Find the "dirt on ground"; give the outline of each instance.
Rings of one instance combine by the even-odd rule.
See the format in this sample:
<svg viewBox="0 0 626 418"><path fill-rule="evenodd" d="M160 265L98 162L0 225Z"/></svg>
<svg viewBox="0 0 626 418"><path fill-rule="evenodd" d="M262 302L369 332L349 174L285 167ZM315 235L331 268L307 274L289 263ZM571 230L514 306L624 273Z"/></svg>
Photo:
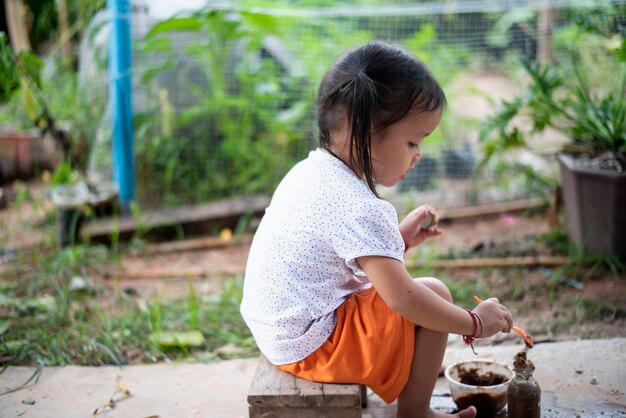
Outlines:
<svg viewBox="0 0 626 418"><path fill-rule="evenodd" d="M123 256L117 266L109 266L109 274L104 278L107 280L116 279L123 288L132 288L142 295L156 294L160 296L183 297L187 294L190 280L201 294L209 295L219 291L220 282L226 277L244 272L252 235L245 235L220 248L202 248L201 242L197 249L164 253L159 250L159 244L149 244L135 254ZM424 245L430 247L426 252L444 255L455 249L467 250L492 245L495 239L505 236L522 239L544 233L549 229L542 216L530 217L508 215L461 222L447 222L440 227L445 233ZM454 272L460 280L469 279L476 274L469 270ZM414 258L420 250L414 249L407 252L407 258Z"/></svg>
<svg viewBox="0 0 626 418"><path fill-rule="evenodd" d="M499 269L462 268L458 269L434 269L427 274L470 288L490 289L493 293L482 297L497 296L506 303L515 315L515 323L532 333L537 343L578 338L601 338L626 336L626 302L622 297L626 292L626 280L605 269L594 273L591 265L575 278L563 276L558 266L545 267L534 266ZM196 293L207 299L219 293L224 279L244 273L251 235L247 235L221 248L189 250L172 253L150 253L150 244L137 255L122 257L119 264L108 269L112 274L99 278L111 286L119 284L126 292L139 294L145 297L186 297L191 282ZM426 244L429 257L448 257L456 252L474 254L478 257L493 255L505 257L534 244L534 238L551 230L542 213L531 217L506 214L465 221L449 222L441 226L445 233ZM517 334L511 333L476 342L479 344L519 343ZM420 249L407 252L407 258L420 258ZM535 246L531 250L540 254L548 250Z"/></svg>

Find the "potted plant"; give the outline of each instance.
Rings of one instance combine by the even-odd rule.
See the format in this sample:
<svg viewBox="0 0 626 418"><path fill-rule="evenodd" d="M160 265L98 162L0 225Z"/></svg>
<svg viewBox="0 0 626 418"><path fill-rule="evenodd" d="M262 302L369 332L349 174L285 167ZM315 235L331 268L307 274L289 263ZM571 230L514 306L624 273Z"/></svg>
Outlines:
<svg viewBox="0 0 626 418"><path fill-rule="evenodd" d="M626 260L626 46L623 35L618 38L622 46L615 45L615 36L606 44L618 46L605 55L612 58L606 63L593 62L596 67L610 67L600 82L594 82L589 70L578 56L573 59L570 66L563 64L550 66L528 61L524 63L524 68L530 78L528 86L522 95L510 101L502 102L500 108L481 127L480 137L485 146L485 161L498 153L518 147L529 147L528 134L542 132L550 128L564 134L568 140L557 155L561 174L561 188L568 234L575 244L587 252L611 254ZM521 119L530 121L531 132L523 132L518 123Z"/></svg>
<svg viewBox="0 0 626 418"><path fill-rule="evenodd" d="M72 245L78 242L81 226L91 216L110 216L118 210L118 186L95 173L87 173L85 169L87 150L86 140L81 129L70 123L60 123L54 115L48 101L53 96L44 94L42 77L43 61L30 51L13 52L4 33L0 31L0 105L7 103L20 108L26 120L20 120L20 125L32 124L39 132L38 137L15 133L5 137L0 137L0 142L14 141L18 150L27 146L26 139L42 139L48 133L62 154L63 162L56 164L52 180L51 196L57 210L57 218L59 243L63 246ZM16 168L22 168L16 156ZM25 160L30 161L30 155L23 152L26 156ZM0 170L0 184L2 184L2 170ZM22 164L26 168L31 169L30 165Z"/></svg>
<svg viewBox="0 0 626 418"><path fill-rule="evenodd" d="M78 243L81 228L90 210L88 203L89 197L89 191L85 183L78 177L77 172L73 171L69 163L63 161L56 169L52 177L51 197L57 211L57 235L59 245L64 247L70 245L72 246Z"/></svg>

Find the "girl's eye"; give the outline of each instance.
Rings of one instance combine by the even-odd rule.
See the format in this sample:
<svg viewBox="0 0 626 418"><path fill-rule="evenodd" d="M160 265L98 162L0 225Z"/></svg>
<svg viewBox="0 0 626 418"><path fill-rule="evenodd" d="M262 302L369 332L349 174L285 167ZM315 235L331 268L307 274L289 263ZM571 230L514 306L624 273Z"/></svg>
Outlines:
<svg viewBox="0 0 626 418"><path fill-rule="evenodd" d="M417 144L413 142L409 142L409 147L413 149L415 149L419 147L419 144Z"/></svg>

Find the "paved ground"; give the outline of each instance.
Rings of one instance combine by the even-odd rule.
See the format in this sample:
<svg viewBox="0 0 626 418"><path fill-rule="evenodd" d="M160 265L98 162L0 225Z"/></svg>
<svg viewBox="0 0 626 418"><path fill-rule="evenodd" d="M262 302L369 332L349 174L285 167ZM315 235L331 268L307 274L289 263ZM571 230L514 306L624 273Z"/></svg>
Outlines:
<svg viewBox="0 0 626 418"><path fill-rule="evenodd" d="M97 408L107 403L116 390L118 376L130 392L130 396L116 402L115 409L106 408L98 413L97 417L197 417L228 418L247 417L246 395L256 367L256 359L239 359L212 364L168 364L128 366L123 368L109 367L52 367L44 369L39 381L20 390L0 396L0 417L90 417ZM535 375L542 388L542 417L626 417L626 338L572 341L539 344L528 353L536 365ZM491 358L511 365L514 356L523 346L518 345L480 346L476 348L480 358ZM0 392L5 392L25 382L34 372L34 368L10 367L0 375ZM370 393L370 406L364 410L364 417L375 418L395 416L395 406L386 404ZM440 377L431 402L441 410L454 410L446 381ZM467 347L451 346L446 355L446 364L475 357ZM120 399L121 395L116 393L114 400Z"/></svg>

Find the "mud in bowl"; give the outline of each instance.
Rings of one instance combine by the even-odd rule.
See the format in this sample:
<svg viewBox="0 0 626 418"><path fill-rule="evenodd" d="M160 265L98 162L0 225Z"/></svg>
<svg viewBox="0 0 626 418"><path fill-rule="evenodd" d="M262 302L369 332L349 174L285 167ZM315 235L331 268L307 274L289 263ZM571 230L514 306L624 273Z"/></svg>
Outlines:
<svg viewBox="0 0 626 418"><path fill-rule="evenodd" d="M500 414L507 405L507 387L513 377L513 371L504 364L489 360L482 360L478 359L458 362L447 367L445 371L445 376L449 383L452 398L460 411L472 405L476 407L479 417L489 417Z"/></svg>

